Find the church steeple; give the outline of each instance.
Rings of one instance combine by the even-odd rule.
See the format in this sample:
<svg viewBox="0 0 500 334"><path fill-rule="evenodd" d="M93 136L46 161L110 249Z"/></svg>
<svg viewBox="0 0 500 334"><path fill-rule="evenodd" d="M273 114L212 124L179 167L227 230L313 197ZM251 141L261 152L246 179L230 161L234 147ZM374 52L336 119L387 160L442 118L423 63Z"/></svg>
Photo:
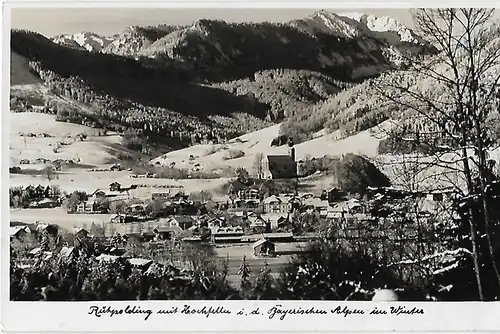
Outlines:
<svg viewBox="0 0 500 334"><path fill-rule="evenodd" d="M295 163L296 159L295 154L295 150L294 145L293 138L290 137L288 141L289 151L289 155Z"/></svg>

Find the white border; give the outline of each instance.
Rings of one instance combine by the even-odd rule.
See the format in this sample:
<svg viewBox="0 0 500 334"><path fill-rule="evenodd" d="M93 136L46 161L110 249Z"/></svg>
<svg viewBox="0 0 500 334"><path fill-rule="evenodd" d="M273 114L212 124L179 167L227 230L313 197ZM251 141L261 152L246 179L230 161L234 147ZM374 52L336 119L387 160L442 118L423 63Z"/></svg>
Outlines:
<svg viewBox="0 0 500 334"><path fill-rule="evenodd" d="M168 308L175 305L181 308L185 303L195 307L222 305L235 313L242 308L247 309L258 306L264 312L278 303L287 308L308 308L312 306L319 308L330 309L338 306L368 310L374 307L388 308L388 303L358 302L257 301L227 301L223 302L201 301L158 301L93 303L83 302L61 302L55 303L13 302L9 301L9 242L8 233L9 209L7 200L2 200L2 220L1 235L2 265L1 286L2 296L1 329L8 332L71 331L131 332L150 331L189 332L197 331L216 332L332 332L433 331L459 332L464 331L500 331L500 302L482 303L395 303L410 308L415 307L424 309L425 315L373 316L352 315L347 317L337 315L323 316L306 315L298 316L288 315L285 320L271 319L265 314L251 317L211 315L207 318L201 315L152 315L147 322L140 316L103 316L99 318L88 315L90 305L108 305L115 308L122 308L129 304L137 305L144 309ZM377 2L296 2L292 1L270 2L248 2L240 1L203 1L149 2L115 1L99 2L95 1L77 2L56 1L50 2L30 2L12 1L4 3L3 10L2 53L3 87L1 99L2 103L2 132L7 135L9 126L8 122L10 61L10 9L20 7L122 7L145 8L149 7L178 8L215 8L219 7L234 8L339 8L396 8L462 6L467 7L471 5L471 1L438 2L433 1ZM8 199L8 141L0 137L0 142L2 149L2 176L1 181L2 199ZM474 1L474 7L498 7L499 1Z"/></svg>

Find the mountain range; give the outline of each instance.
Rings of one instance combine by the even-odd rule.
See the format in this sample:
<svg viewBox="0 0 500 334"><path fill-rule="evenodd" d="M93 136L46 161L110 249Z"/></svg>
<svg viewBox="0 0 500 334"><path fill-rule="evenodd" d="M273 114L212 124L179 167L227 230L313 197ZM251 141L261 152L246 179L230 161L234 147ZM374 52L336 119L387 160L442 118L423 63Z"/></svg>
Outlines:
<svg viewBox="0 0 500 334"><path fill-rule="evenodd" d="M310 116L321 105L341 92L356 86L383 73L405 68L405 59L417 56L434 54L434 48L412 30L393 19L357 13L335 13L320 11L308 17L284 23L229 23L217 20L201 19L188 26L161 25L142 27L133 26L114 36L103 36L90 32L47 38L34 32L15 30L11 31L11 53L26 60L30 68L53 93L73 101L82 108L72 108L70 112L57 110L65 120L81 122L91 119L94 124L122 131L131 128L146 137L180 145L189 145L203 139L216 140L237 136L273 123L293 118L298 122Z"/></svg>

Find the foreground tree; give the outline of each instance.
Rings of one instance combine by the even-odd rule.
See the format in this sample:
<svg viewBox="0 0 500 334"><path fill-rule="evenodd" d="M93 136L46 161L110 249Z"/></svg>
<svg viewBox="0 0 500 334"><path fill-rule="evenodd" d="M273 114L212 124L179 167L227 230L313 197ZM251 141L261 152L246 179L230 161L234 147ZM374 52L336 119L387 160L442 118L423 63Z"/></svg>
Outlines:
<svg viewBox="0 0 500 334"><path fill-rule="evenodd" d="M480 258L478 242L478 235L485 235L491 266L498 282L497 291L500 291L500 275L495 258L495 249L492 234L498 227L498 220L491 216L491 205L486 195L492 181L488 150L498 143L498 132L495 124L498 120L498 86L500 78L500 53L499 24L493 21L494 9L421 9L413 12L414 22L418 32L436 48L436 54L428 59L406 59L408 69L393 76L378 88L379 92L404 115L403 121L393 130L392 135L399 137L399 142L412 142L416 146L425 148L425 152L432 155L426 161L426 165L452 171L460 176L456 182L448 182L460 196L463 204L472 198L477 200L481 208L464 216L469 226L470 244L478 290L479 300L485 299L482 287Z"/></svg>

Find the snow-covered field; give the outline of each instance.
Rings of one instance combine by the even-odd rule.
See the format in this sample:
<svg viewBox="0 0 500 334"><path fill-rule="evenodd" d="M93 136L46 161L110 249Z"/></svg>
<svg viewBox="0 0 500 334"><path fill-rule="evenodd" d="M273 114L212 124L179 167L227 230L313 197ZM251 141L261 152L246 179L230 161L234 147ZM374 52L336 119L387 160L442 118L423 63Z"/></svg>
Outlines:
<svg viewBox="0 0 500 334"><path fill-rule="evenodd" d="M31 112L26 113L9 113L10 135L10 140L9 145L10 151L10 160L12 164L18 164L20 160L25 159L34 160L38 158L43 158L52 160L59 159L72 159L74 162L79 160L81 164L98 165L105 164L117 159L116 155L125 150L120 147L121 137L118 135L97 136L99 130L76 124L60 122L55 122L55 116L46 114ZM33 137L21 136L28 133L39 134L47 134L51 136L47 138L43 137ZM86 134L88 138L83 141L75 141L74 137L79 134ZM62 142L68 145L61 145L56 154L53 150L58 142ZM121 148L117 151L115 147Z"/></svg>
<svg viewBox="0 0 500 334"><path fill-rule="evenodd" d="M203 166L204 170L215 170L230 166L234 168L243 167L252 172L256 155L261 152L264 156L276 154L288 154L288 146L272 147L270 145L272 140L279 135L279 125L275 125L270 127L233 139L226 144L210 145L197 145L177 151L171 152L152 160L152 163L160 162L161 164L168 165L174 161L177 168L188 168L197 163ZM323 133L319 134L317 138L295 145L297 159L303 159L308 156L313 157L321 157L325 155L338 156L349 153L354 153L374 157L377 155L378 144L381 138L379 135L374 135L373 130L367 130L344 139L337 139L339 134L335 133L327 134ZM245 156L239 158L228 160L222 160L229 150L240 150L244 152ZM211 150L215 150L218 152L208 155L206 154ZM190 156L194 156L195 159L190 161Z"/></svg>
<svg viewBox="0 0 500 334"><path fill-rule="evenodd" d="M72 192L76 190L91 192L97 189L107 189L112 182L119 182L123 187L127 187L133 184L142 185L146 185L149 187L140 187L130 192L130 196L141 198L150 198L152 192L160 191L164 188L153 186L168 186L176 188L182 188L186 193L197 192L202 190L209 191L217 188L230 180L225 178L205 180L195 179L174 180L170 179L134 178L129 177L130 172L125 171L115 172L92 172L82 169L76 169L58 174L58 179L54 179L50 181L40 176L23 175L15 174L10 174L10 186L45 185L59 185L62 191Z"/></svg>

